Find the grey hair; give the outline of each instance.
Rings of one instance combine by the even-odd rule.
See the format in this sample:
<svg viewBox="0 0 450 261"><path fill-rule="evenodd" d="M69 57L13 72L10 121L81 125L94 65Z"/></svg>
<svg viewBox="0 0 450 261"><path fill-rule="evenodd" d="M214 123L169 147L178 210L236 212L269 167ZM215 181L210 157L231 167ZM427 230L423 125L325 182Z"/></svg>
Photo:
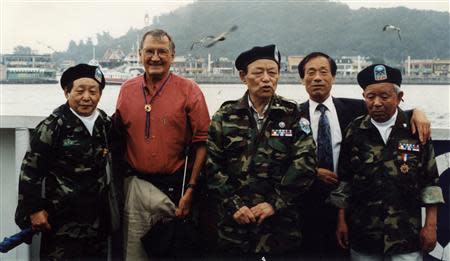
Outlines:
<svg viewBox="0 0 450 261"><path fill-rule="evenodd" d="M403 92L400 87L401 86L396 85L398 84L393 84L395 93L398 94L401 92Z"/></svg>
<svg viewBox="0 0 450 261"><path fill-rule="evenodd" d="M143 48L143 44L145 40L146 37L150 35L151 36L158 39L162 40L162 39L165 35L169 40L169 45L172 52L173 54L175 51L175 44L172 39L170 35L165 31L161 29L152 29L154 30L147 31L142 37L140 44L140 48L141 50Z"/></svg>

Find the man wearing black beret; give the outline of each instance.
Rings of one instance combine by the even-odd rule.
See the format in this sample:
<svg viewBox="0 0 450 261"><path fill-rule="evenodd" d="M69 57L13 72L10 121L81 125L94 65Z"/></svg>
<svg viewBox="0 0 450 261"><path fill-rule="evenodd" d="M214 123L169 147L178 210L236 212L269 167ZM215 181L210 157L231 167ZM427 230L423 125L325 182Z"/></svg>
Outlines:
<svg viewBox="0 0 450 261"><path fill-rule="evenodd" d="M421 143L417 134L412 133L408 117L398 106L404 94L400 88L402 78L400 70L381 64L374 64L361 71L357 77L359 85L365 90L363 94L368 111L368 114L355 119L346 130L341 146L338 171L340 181L339 185L331 194L331 201L339 210L336 235L340 246L351 249L351 260L422 260L422 254L433 250L436 244L437 204L444 202L441 189L438 184L438 173L431 139L424 144ZM422 228L421 209L423 205L426 209L425 223Z"/></svg>
<svg viewBox="0 0 450 261"><path fill-rule="evenodd" d="M366 114L367 110L363 100L333 97L331 93L337 70L337 66L334 60L327 54L320 52L314 52L309 54L299 63L298 72L304 86L309 96L308 100L300 105L301 110L306 112L306 117L311 123L311 127L317 146L318 164L317 177L310 191L306 196L303 207L305 212L304 227L304 237L301 251L301 256L306 259L338 260L347 258L347 253L337 245L335 234L336 227L335 218L338 210L327 201L331 191L339 184L339 178L337 174L337 164L339 160L340 146L344 131L347 126L354 118ZM422 141L428 140L429 134L429 122L424 113L415 109L411 119L411 129L417 129Z"/></svg>
<svg viewBox="0 0 450 261"><path fill-rule="evenodd" d="M30 147L25 156L21 168L19 184L19 198L15 220L22 229L31 226L35 232L42 232L40 255L42 260L107 260L106 226L105 195L107 183L106 165L109 151L106 134L110 128L111 122L106 113L96 108L106 83L103 74L98 67L85 64L79 64L66 70L61 77L61 86L68 101L54 110L52 114L42 121L36 128L30 140Z"/></svg>
<svg viewBox="0 0 450 261"><path fill-rule="evenodd" d="M252 257L256 260L269 256L289 256L300 246L301 234L299 226L300 214L297 208L297 203L309 188L315 177L315 147L308 121L301 117L297 104L275 94L280 73L280 54L274 44L261 47L255 47L240 54L235 63L242 82L249 88L242 98L238 100L225 102L214 115L208 132L206 172L208 192L211 197L211 204L215 209L217 236L217 251L219 256Z"/></svg>

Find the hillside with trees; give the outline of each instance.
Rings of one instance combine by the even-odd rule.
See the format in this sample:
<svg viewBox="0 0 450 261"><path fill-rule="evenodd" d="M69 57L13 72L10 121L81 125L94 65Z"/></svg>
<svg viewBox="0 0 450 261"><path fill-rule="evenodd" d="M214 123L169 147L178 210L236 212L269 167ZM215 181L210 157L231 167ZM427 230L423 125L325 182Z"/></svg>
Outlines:
<svg viewBox="0 0 450 261"><path fill-rule="evenodd" d="M206 56L209 52L216 57L221 56L234 59L240 52L256 45L277 44L283 55L300 55L315 51L323 51L335 57L360 55L371 57L374 61L398 62L405 59L408 55L415 59L450 58L450 16L448 12L441 12L410 9L402 7L381 9L363 9L353 10L344 4L326 0L318 1L263 1L259 0L233 1L221 1L200 0L179 8L172 12L153 18L153 22L148 28L131 29L124 35L118 38L113 38L106 31L97 35L96 54L101 57L108 48L120 48L125 52L130 52L135 46L142 33L153 28L162 28L172 35L176 44L177 55L186 55L190 53L195 56ZM71 59L77 61L89 61L92 57L93 41L89 39L78 43L71 41L66 52L56 54L56 60ZM208 35L216 35L229 29L233 24L239 27L225 40L210 48L197 47L190 51L192 42ZM401 28L401 41L395 31L383 32L382 27L388 23Z"/></svg>

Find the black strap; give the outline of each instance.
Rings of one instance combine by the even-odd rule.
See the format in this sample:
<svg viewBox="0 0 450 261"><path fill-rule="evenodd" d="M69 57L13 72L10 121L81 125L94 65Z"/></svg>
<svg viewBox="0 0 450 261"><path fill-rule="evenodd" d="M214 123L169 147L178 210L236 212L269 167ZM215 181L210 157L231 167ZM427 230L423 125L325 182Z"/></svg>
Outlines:
<svg viewBox="0 0 450 261"><path fill-rule="evenodd" d="M151 97L150 98L149 102L147 102L147 98L146 95L144 82L142 83L142 87L144 100L144 104L145 106L149 105L150 106L156 96L160 95L159 94L164 88L171 77L171 73L169 73L169 75L167 78L156 93ZM147 140L150 136L150 118L151 106L149 110L146 110L146 123L144 135Z"/></svg>

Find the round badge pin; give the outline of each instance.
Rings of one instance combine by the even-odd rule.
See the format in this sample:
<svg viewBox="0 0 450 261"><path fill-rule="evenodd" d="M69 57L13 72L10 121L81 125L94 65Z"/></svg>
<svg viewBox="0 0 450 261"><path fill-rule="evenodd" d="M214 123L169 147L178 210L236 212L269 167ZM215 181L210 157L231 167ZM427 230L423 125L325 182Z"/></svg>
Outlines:
<svg viewBox="0 0 450 261"><path fill-rule="evenodd" d="M278 123L280 124L278 124L280 128L285 128L286 124L282 121L280 122Z"/></svg>

